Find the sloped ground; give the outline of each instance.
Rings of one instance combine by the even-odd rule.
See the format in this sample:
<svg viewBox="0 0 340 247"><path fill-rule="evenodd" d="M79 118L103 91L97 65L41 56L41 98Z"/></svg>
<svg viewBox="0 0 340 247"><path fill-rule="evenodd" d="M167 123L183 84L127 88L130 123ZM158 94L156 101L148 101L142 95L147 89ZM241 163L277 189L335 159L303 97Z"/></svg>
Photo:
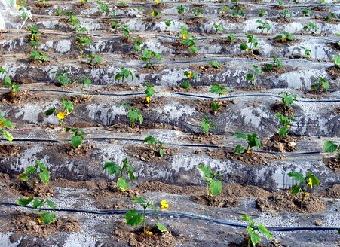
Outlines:
<svg viewBox="0 0 340 247"><path fill-rule="evenodd" d="M237 5L220 1L168 1L156 6L153 2L129 2L125 5L109 0L109 13L102 13L95 2L80 4L76 1L49 1L45 3L28 1L34 17L27 25L36 24L40 32L38 50L45 52L49 58L47 62L32 61L28 58L33 49L30 41L31 31L14 29L14 24L0 34L1 66L5 68L9 76L21 86L21 94L10 96L6 87L2 88L0 109L16 126L11 131L15 139L11 144L3 140L0 149L0 188L1 202L12 203L24 192L16 176L37 159L43 160L51 171L52 181L49 189L59 209L77 209L83 212L58 212L59 221L46 229L31 219L30 209L1 204L0 231L0 246L244 246L244 229L186 216L179 213L194 214L242 224L240 217L244 212L269 227L339 227L340 165L336 159L331 163L322 151L324 140L332 140L339 144L340 96L339 68L335 67L332 58L339 53L339 4L308 1L279 5L275 2L265 1L261 2L243 1ZM171 230L172 236L163 236L158 240L147 238L140 239L124 223L123 215L95 214L99 209L132 209L131 197L138 194L157 202L164 198L170 202L169 214L160 219ZM264 241L264 246L337 246L340 242L336 231L306 231L274 232L275 241ZM269 140L279 128L275 113L281 110L281 95L284 91L298 96L289 112L294 118L289 134L296 147L288 152L280 152L279 144L269 145ZM134 164L138 178L129 194L115 192L113 178L103 171L104 161L111 160L119 163L126 157ZM302 205L286 191L294 183L286 174L292 171L311 171L320 178L321 184ZM70 135L59 126L56 116L46 116L45 112L52 107L60 108L61 100L66 98L73 102L74 110L65 120L64 126L82 128L85 133L85 143L78 151L72 150L69 143ZM205 186L196 166L202 162L219 171L224 182L224 193L213 202L205 197ZM250 155L237 156L233 154L234 146L243 143L232 135L238 131L257 133L265 146ZM135 48L137 36L143 41L143 49L148 49L161 54L161 61L155 60L151 68L147 68ZM275 56L281 59L284 67L257 75L255 86L246 79L254 65L261 67L272 63ZM75 29L65 12L71 11L93 42L80 47ZM164 143L166 154L163 158L155 156L143 141L147 135L152 135ZM187 25L190 34L196 38L197 54L192 54L181 43L180 29ZM131 127L128 121L126 103L140 109L144 119L142 124ZM250 54L240 50L240 43L246 41L246 34L255 34L260 47ZM311 87L321 76L331 83L328 92L314 92ZM145 81L155 85L155 93L149 105L145 103ZM228 87L228 93L220 96L209 91L215 82ZM277 42L274 37L285 31L293 34L295 38L292 42ZM208 135L203 134L200 125L206 116L214 126ZM197 78L189 78L192 87L186 91L180 86L186 79L188 70L196 73ZM134 75L122 81L115 77L124 68L130 69ZM73 83L62 87L56 78L64 72ZM89 64L86 54L101 55L101 64ZM268 21L271 27L270 31L260 31L256 19ZM210 110L212 100L221 102L222 108L215 113ZM86 77L93 82L88 86L77 83ZM310 31L303 27L312 22L318 29ZM208 65L212 60L220 63L217 69ZM177 8L183 4L186 13L180 15ZM237 7L245 11L245 16L237 16ZM201 9L204 14L197 17L192 13ZM292 17L283 18L286 10L291 11ZM261 10L267 11L266 17L258 17ZM227 39L231 33L235 34L235 42ZM152 10L159 11L160 17L152 16ZM121 24L116 29L112 29L112 22ZM310 9L312 14L305 16L305 10ZM331 19L327 18L330 12L336 15ZM216 30L216 24L222 26L223 30ZM172 21L169 27L165 23L167 19ZM121 25L126 25L125 35ZM307 57L305 49L311 51Z"/></svg>

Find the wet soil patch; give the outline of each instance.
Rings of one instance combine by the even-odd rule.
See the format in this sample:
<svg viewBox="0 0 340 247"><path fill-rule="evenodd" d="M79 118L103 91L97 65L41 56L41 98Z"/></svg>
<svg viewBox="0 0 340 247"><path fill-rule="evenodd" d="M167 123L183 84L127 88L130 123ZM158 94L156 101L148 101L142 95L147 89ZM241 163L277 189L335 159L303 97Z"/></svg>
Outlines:
<svg viewBox="0 0 340 247"><path fill-rule="evenodd" d="M26 102L39 99L39 97L32 95L30 92L26 91L21 91L21 92L14 94L12 92L8 92L1 95L0 96L0 100L2 103L17 104Z"/></svg>
<svg viewBox="0 0 340 247"><path fill-rule="evenodd" d="M263 142L264 148L264 149L269 151L286 152L293 152L295 149L296 151L296 145L297 137L289 136L282 138L276 133L271 137Z"/></svg>
<svg viewBox="0 0 340 247"><path fill-rule="evenodd" d="M332 66L326 69L326 70L330 77L334 80L338 78L340 78L340 68L337 68L336 66Z"/></svg>
<svg viewBox="0 0 340 247"><path fill-rule="evenodd" d="M69 217L59 217L56 222L46 225L38 222L37 215L30 213L22 213L18 212L12 216L11 225L11 230L15 232L16 234L21 235L29 235L39 237L47 237L47 236L62 232L78 232L81 228L77 220L73 218Z"/></svg>
<svg viewBox="0 0 340 247"><path fill-rule="evenodd" d="M146 144L144 145L146 146L138 145L130 145L125 147L124 150L129 156L134 157L143 161L147 161L151 162L162 163L171 162L172 159L174 154L178 151L177 149L165 147L163 148L164 152L165 152L163 158L159 155L158 151L153 149Z"/></svg>
<svg viewBox="0 0 340 247"><path fill-rule="evenodd" d="M179 242L183 240L174 236L170 229L170 231L165 233L161 233L157 230L150 226L148 226L148 230L149 234L144 233L143 229L139 228L134 230L127 226L126 223L121 222L116 224L113 233L115 237L126 240L130 246L137 247L147 247L151 246L164 247L173 247L178 246Z"/></svg>
<svg viewBox="0 0 340 247"><path fill-rule="evenodd" d="M0 145L0 157L2 158L15 157L19 157L22 151L22 147L17 145L11 144L4 144Z"/></svg>
<svg viewBox="0 0 340 247"><path fill-rule="evenodd" d="M230 160L239 161L247 165L268 165L274 160L282 159L281 158L281 157L270 154L253 152L251 153L246 153L238 155L231 151L220 149L218 150L211 150L207 151L207 154L211 157L215 159L226 160Z"/></svg>
<svg viewBox="0 0 340 247"><path fill-rule="evenodd" d="M313 195L309 194L306 196L304 200L301 199L301 195L295 195L297 196L292 195L288 190L283 192L275 192L267 198L258 198L256 201L256 205L259 210L263 212L273 212L277 211L300 212L310 213L321 212L325 210L326 208L325 202L321 199Z"/></svg>
<svg viewBox="0 0 340 247"><path fill-rule="evenodd" d="M336 173L340 173L340 159L336 157L325 157L324 156L323 161L327 167L336 172Z"/></svg>

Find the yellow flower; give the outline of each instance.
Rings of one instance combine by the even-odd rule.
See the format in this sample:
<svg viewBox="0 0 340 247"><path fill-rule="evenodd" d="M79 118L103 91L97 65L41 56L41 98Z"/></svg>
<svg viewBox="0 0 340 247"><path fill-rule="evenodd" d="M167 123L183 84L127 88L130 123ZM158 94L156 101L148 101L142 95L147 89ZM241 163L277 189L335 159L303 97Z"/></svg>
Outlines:
<svg viewBox="0 0 340 247"><path fill-rule="evenodd" d="M151 96L146 96L145 98L145 102L148 104L150 104L151 100Z"/></svg>
<svg viewBox="0 0 340 247"><path fill-rule="evenodd" d="M62 121L63 120L64 120L67 114L66 112L62 111L60 112L58 112L56 116L57 116L58 120Z"/></svg>
<svg viewBox="0 0 340 247"><path fill-rule="evenodd" d="M162 199L164 200L161 200L160 204L160 208L163 209L168 209L169 205L167 201L168 200Z"/></svg>
<svg viewBox="0 0 340 247"><path fill-rule="evenodd" d="M307 181L308 186L312 189L313 185L312 179L310 178L308 178L308 183Z"/></svg>
<svg viewBox="0 0 340 247"><path fill-rule="evenodd" d="M188 35L184 33L181 35L182 37L181 36L182 40L186 40L188 37Z"/></svg>
<svg viewBox="0 0 340 247"><path fill-rule="evenodd" d="M161 0L154 0L155 4L160 4L161 2Z"/></svg>
<svg viewBox="0 0 340 247"><path fill-rule="evenodd" d="M2 120L0 120L0 128L4 128L4 121Z"/></svg>
<svg viewBox="0 0 340 247"><path fill-rule="evenodd" d="M193 75L193 72L191 71L190 70L187 74L187 78L190 79L192 79Z"/></svg>
<svg viewBox="0 0 340 247"><path fill-rule="evenodd" d="M145 230L144 232L146 236L150 236L149 237L153 235L153 232L149 231L150 230Z"/></svg>

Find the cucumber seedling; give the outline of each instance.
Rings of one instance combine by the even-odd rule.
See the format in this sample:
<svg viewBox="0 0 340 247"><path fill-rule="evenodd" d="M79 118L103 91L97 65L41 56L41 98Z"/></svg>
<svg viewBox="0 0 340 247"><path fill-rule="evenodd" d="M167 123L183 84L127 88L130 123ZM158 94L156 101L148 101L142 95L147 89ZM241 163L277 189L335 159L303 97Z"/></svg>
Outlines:
<svg viewBox="0 0 340 247"><path fill-rule="evenodd" d="M147 82L146 85L145 92L144 90L145 96L145 102L146 104L150 104L153 96L154 96L155 92L154 85L150 83Z"/></svg>
<svg viewBox="0 0 340 247"><path fill-rule="evenodd" d="M41 63L48 62L49 60L49 58L47 54L41 51L37 50L32 50L30 54L29 58L31 61L35 61Z"/></svg>
<svg viewBox="0 0 340 247"><path fill-rule="evenodd" d="M260 66L254 65L252 67L246 75L246 80L251 83L251 84L256 85L256 81L258 76L262 74L262 70Z"/></svg>
<svg viewBox="0 0 340 247"><path fill-rule="evenodd" d="M336 153L337 155L337 159L340 160L340 145L335 143L335 142L328 140L324 142L323 147L323 151L327 153Z"/></svg>
<svg viewBox="0 0 340 247"><path fill-rule="evenodd" d="M83 143L85 138L85 134L83 130L79 128L66 128L67 133L68 132L71 132L72 134L71 138L70 143L72 147L72 148L76 149L80 147Z"/></svg>
<svg viewBox="0 0 340 247"><path fill-rule="evenodd" d="M148 145L152 150L154 152L160 157L164 157L165 153L165 149L163 143L153 136L148 136L144 139L144 143L148 144Z"/></svg>
<svg viewBox="0 0 340 247"><path fill-rule="evenodd" d="M259 46L258 39L252 34L247 34L247 41L240 44L240 50L245 52L254 54L254 50L258 50Z"/></svg>
<svg viewBox="0 0 340 247"><path fill-rule="evenodd" d="M213 171L210 167L210 166L203 164L205 163L201 163L198 165L198 169L206 184L207 188L207 195L210 196L217 196L221 194L222 192L222 182L220 179L220 174L216 172Z"/></svg>
<svg viewBox="0 0 340 247"><path fill-rule="evenodd" d="M262 147L262 143L260 138L258 137L256 133L248 133L238 132L233 135L237 138L240 139L247 141L247 146L245 147L239 144L234 148L234 153L238 155L242 154L247 153L251 154L253 152L253 148L260 148Z"/></svg>
<svg viewBox="0 0 340 247"><path fill-rule="evenodd" d="M104 166L104 170L108 172L109 175L114 175L116 180L116 186L122 193L130 188L130 183L137 178L135 174L135 171L133 165L129 162L127 158L125 158L119 166L117 163L110 161L105 162Z"/></svg>
<svg viewBox="0 0 340 247"><path fill-rule="evenodd" d="M117 81L121 81L123 83L126 79L131 78L132 81L134 79L134 75L132 71L130 69L126 68L121 68L120 71L115 74L115 80Z"/></svg>
<svg viewBox="0 0 340 247"><path fill-rule="evenodd" d="M316 93L319 92L319 93L326 92L330 89L330 85L329 81L325 78L323 77L319 77L321 78L317 78L319 79L311 85L311 90Z"/></svg>
<svg viewBox="0 0 340 247"><path fill-rule="evenodd" d="M55 115L59 122L59 125L63 125L64 123L65 118L73 112L74 108L73 102L66 99L62 99L60 108L58 109L55 107L50 108L44 112L46 116Z"/></svg>
<svg viewBox="0 0 340 247"><path fill-rule="evenodd" d="M200 125L201 131L206 135L208 135L214 127L214 126L213 122L209 119L210 118L204 117L201 122Z"/></svg>
<svg viewBox="0 0 340 247"><path fill-rule="evenodd" d="M248 239L248 246L256 247L257 246L261 243L262 240L261 237L265 237L266 239L270 240L273 238L273 234L262 224L259 224L254 221L250 216L245 214L246 215L242 215L242 220L246 222L247 224L246 233L247 231Z"/></svg>
<svg viewBox="0 0 340 247"><path fill-rule="evenodd" d="M276 116L279 122L279 128L277 133L278 133L280 138L282 138L282 139L287 137L292 124L293 123L291 123L293 119L291 117L283 115L282 113L278 113L274 116Z"/></svg>
<svg viewBox="0 0 340 247"><path fill-rule="evenodd" d="M2 67L0 67L0 75L4 75L2 82L3 85L10 90L10 94L13 96L17 95L20 91L20 87L18 83L13 82L10 76L6 74L6 69L5 69Z"/></svg>
<svg viewBox="0 0 340 247"><path fill-rule="evenodd" d="M14 126L12 122L9 119L5 118L4 114L1 111L0 114L0 135L10 142L12 142L14 138L12 134L7 130L10 129L14 128Z"/></svg>
<svg viewBox="0 0 340 247"><path fill-rule="evenodd" d="M197 54L198 50L198 48L196 44L196 38L190 33L189 32L187 27L183 26L180 29L180 34L179 32L180 40L181 44L186 47L187 47L190 53L193 54Z"/></svg>
<svg viewBox="0 0 340 247"><path fill-rule="evenodd" d="M195 80L197 77L197 73L193 71L189 70L184 72L184 77L185 77L181 83L181 88L185 89L187 92L191 87L191 82Z"/></svg>
<svg viewBox="0 0 340 247"><path fill-rule="evenodd" d="M153 62L156 60L161 60L161 54L156 52L149 49L144 49L141 54L140 57L141 60L146 63L145 66L146 68L150 68L153 67Z"/></svg>
<svg viewBox="0 0 340 247"><path fill-rule="evenodd" d="M38 183L42 183L46 185L49 183L50 179L50 173L48 170L47 166L40 160L36 160L34 164L34 165L27 166L24 171L20 174L19 175L19 179L24 182L31 188L32 188Z"/></svg>
<svg viewBox="0 0 340 247"><path fill-rule="evenodd" d="M280 94L281 98L281 102L283 107L286 111L290 109L296 100L296 95L290 94L292 93L284 92Z"/></svg>
<svg viewBox="0 0 340 247"><path fill-rule="evenodd" d="M142 113L139 109L134 107L128 106L128 108L127 117L129 121L132 128L134 128L137 122L140 126L143 122L143 117Z"/></svg>

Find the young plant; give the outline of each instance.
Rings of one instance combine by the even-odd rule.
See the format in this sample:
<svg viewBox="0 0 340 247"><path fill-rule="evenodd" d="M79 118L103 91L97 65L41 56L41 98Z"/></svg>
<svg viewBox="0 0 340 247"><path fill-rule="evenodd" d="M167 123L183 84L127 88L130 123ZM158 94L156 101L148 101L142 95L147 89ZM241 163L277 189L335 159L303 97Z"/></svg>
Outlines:
<svg viewBox="0 0 340 247"><path fill-rule="evenodd" d="M233 33L231 33L227 35L226 40L229 44L231 44L235 43L237 39L235 34Z"/></svg>
<svg viewBox="0 0 340 247"><path fill-rule="evenodd" d="M29 186L33 187L39 182L43 183L45 185L49 183L50 179L50 173L48 170L47 166L40 160L36 160L34 165L31 165L25 168L25 170L19 175L19 179L24 182L26 182Z"/></svg>
<svg viewBox="0 0 340 247"><path fill-rule="evenodd" d="M141 125L143 122L143 118L142 114L140 110L134 107L129 107L127 115L128 118L131 126L132 128L135 127L135 124L138 123Z"/></svg>
<svg viewBox="0 0 340 247"><path fill-rule="evenodd" d="M222 33L225 29L222 23L215 22L213 25L213 28L216 33Z"/></svg>
<svg viewBox="0 0 340 247"><path fill-rule="evenodd" d="M340 67L340 54L336 54L338 55L334 55L332 60L334 63L335 67L339 69Z"/></svg>
<svg viewBox="0 0 340 247"><path fill-rule="evenodd" d="M48 55L43 52L38 50L32 50L29 57L31 59L29 60L40 62L38 63L43 63L49 61Z"/></svg>
<svg viewBox="0 0 340 247"><path fill-rule="evenodd" d="M281 98L281 102L284 108L287 110L291 107L296 100L296 95L290 94L292 93L284 92L280 94Z"/></svg>
<svg viewBox="0 0 340 247"><path fill-rule="evenodd" d="M261 148L262 144L260 139L257 135L256 133L250 133L237 132L234 136L239 139L241 139L247 141L247 147L245 147L239 144L235 147L234 152L235 154L239 155L245 153L249 153L250 155L253 151L253 148Z"/></svg>
<svg viewBox="0 0 340 247"><path fill-rule="evenodd" d="M14 126L12 122L9 119L5 118L2 112L0 112L0 135L10 142L12 142L14 138L13 139L13 135L8 131L8 129L12 129Z"/></svg>
<svg viewBox="0 0 340 247"><path fill-rule="evenodd" d="M303 28L306 32L308 32L312 34L314 34L318 31L318 27L316 23L311 21L307 23Z"/></svg>
<svg viewBox="0 0 340 247"><path fill-rule="evenodd" d="M146 63L145 67L147 68L151 68L153 65L153 61L156 60L160 60L161 58L161 54L159 53L157 53L149 49L144 49L140 57L141 60Z"/></svg>
<svg viewBox="0 0 340 247"><path fill-rule="evenodd" d="M279 11L279 16L284 19L284 20L289 21L289 20L292 16L292 12L288 9L286 9L282 10L280 13Z"/></svg>
<svg viewBox="0 0 340 247"><path fill-rule="evenodd" d="M145 94L145 100L146 104L150 104L151 102L152 96L154 96L155 92L154 85L150 83L146 83Z"/></svg>
<svg viewBox="0 0 340 247"><path fill-rule="evenodd" d="M240 50L248 52L253 53L253 51L258 49L259 47L258 39L252 34L247 34L247 41L245 42L240 44Z"/></svg>
<svg viewBox="0 0 340 247"><path fill-rule="evenodd" d="M70 82L72 82L70 77L69 77L68 73L64 72L62 73L58 73L56 76L56 80L59 85L66 86L70 84L72 83Z"/></svg>
<svg viewBox="0 0 340 247"><path fill-rule="evenodd" d="M185 71L184 74L185 78L182 82L180 86L184 89L188 91L191 87L191 81L195 80L197 77L197 73L193 71L189 70L190 71Z"/></svg>
<svg viewBox="0 0 340 247"><path fill-rule="evenodd" d="M252 69L246 74L246 80L250 82L251 84L255 85L256 83L257 77L262 74L262 70L261 67L257 66L258 65L253 65Z"/></svg>
<svg viewBox="0 0 340 247"><path fill-rule="evenodd" d="M68 131L72 132L72 136L70 142L72 148L76 149L80 147L83 143L85 138L85 134L83 130L78 128L67 128L66 131Z"/></svg>
<svg viewBox="0 0 340 247"><path fill-rule="evenodd" d="M56 214L52 212L48 212L41 209L45 206L46 206L51 209L55 209L56 205L53 201L49 199L45 199L30 197L24 197L20 198L16 201L17 205L24 206L24 207L29 206L30 206L34 209L38 209L37 215L38 217L38 221L41 225L41 223L48 225L54 223L57 219L57 218Z"/></svg>
<svg viewBox="0 0 340 247"><path fill-rule="evenodd" d="M76 36L75 40L78 47L83 50L84 48L88 47L93 43L93 39L88 35L86 34L78 33Z"/></svg>
<svg viewBox="0 0 340 247"><path fill-rule="evenodd" d="M54 114L57 118L59 122L59 125L63 125L65 118L73 112L74 108L74 106L72 102L68 100L64 99L62 99L61 104L61 109L59 110L58 111L56 107L49 108L45 113L46 116L49 116Z"/></svg>
<svg viewBox="0 0 340 247"><path fill-rule="evenodd" d="M216 61L210 61L209 60L208 65L214 69L219 69L223 66L222 65L220 62Z"/></svg>
<svg viewBox="0 0 340 247"><path fill-rule="evenodd" d="M118 189L123 192L129 189L130 187L130 183L137 178L135 175L135 171L133 165L129 162L127 158L126 158L122 161L121 165L118 165L117 163L110 161L105 162L104 166L104 170L108 172L109 175L114 175L116 180L116 184Z"/></svg>
<svg viewBox="0 0 340 247"><path fill-rule="evenodd" d="M283 32L274 37L274 40L281 43L285 43L290 42L295 40L294 36L292 36L294 35L288 32Z"/></svg>
<svg viewBox="0 0 340 247"><path fill-rule="evenodd" d="M180 35L179 35L181 40L181 44L187 47L190 53L195 54L199 51L198 50L196 43L196 39L193 35L189 33L188 28L184 26L183 25L180 29Z"/></svg>
<svg viewBox="0 0 340 247"><path fill-rule="evenodd" d="M265 9L262 8L258 10L258 13L259 17L264 17L268 15L268 11Z"/></svg>
<svg viewBox="0 0 340 247"><path fill-rule="evenodd" d="M6 88L10 89L11 96L12 95L16 95L20 90L20 86L14 82L12 80L10 76L8 75L6 75L6 70L2 67L0 67L0 75L3 74L4 74L3 80L2 83Z"/></svg>
<svg viewBox="0 0 340 247"><path fill-rule="evenodd" d="M186 11L186 8L182 5L181 5L177 6L176 10L177 8L177 12L179 15L183 15Z"/></svg>
<svg viewBox="0 0 340 247"><path fill-rule="evenodd" d="M283 68L283 64L282 59L275 57L273 58L273 63L265 63L262 67L262 71L267 72L271 72L277 70L281 68Z"/></svg>
<svg viewBox="0 0 340 247"><path fill-rule="evenodd" d="M124 81L130 77L132 81L134 78L133 72L130 69L126 68L121 68L120 71L115 74L115 80L120 81L123 83Z"/></svg>
<svg viewBox="0 0 340 247"><path fill-rule="evenodd" d="M144 139L144 143L148 144L153 151L158 155L161 157L163 157L165 154L165 150L162 142L160 141L156 138L152 136L148 136Z"/></svg>
<svg viewBox="0 0 340 247"><path fill-rule="evenodd" d="M212 93L214 93L219 95L220 96L225 95L228 91L228 89L224 86L220 84L216 83L212 85L211 84L210 91Z"/></svg>
<svg viewBox="0 0 340 247"><path fill-rule="evenodd" d="M209 132L214 128L214 125L211 120L206 117L204 117L200 124L201 131L206 135L210 133Z"/></svg>
<svg viewBox="0 0 340 247"><path fill-rule="evenodd" d="M103 59L100 55L96 54L92 54L92 53L88 55L87 58L88 59L87 63L92 66L98 66L103 63Z"/></svg>
<svg viewBox="0 0 340 247"><path fill-rule="evenodd" d="M323 151L327 153L337 153L337 159L340 159L340 145L337 145L335 142L328 140L326 142L325 140L323 147Z"/></svg>
<svg viewBox="0 0 340 247"><path fill-rule="evenodd" d="M268 33L271 29L272 28L269 22L265 20L256 20L257 25L258 23L257 29L262 30L260 31L266 32Z"/></svg>
<svg viewBox="0 0 340 247"><path fill-rule="evenodd" d="M330 89L330 85L329 81L325 78L324 77L320 77L316 82L311 85L311 87L312 91L317 92L326 92Z"/></svg>
<svg viewBox="0 0 340 247"><path fill-rule="evenodd" d="M155 233L152 232L152 228L156 228L161 234L168 232L168 230L166 226L158 221L154 226L155 227L149 226L147 226L146 214L146 210L148 209L154 211L156 211L156 207L154 203L152 201L148 200L143 197L136 197L131 201L136 204L142 207L143 211L141 212L140 212L135 209L129 210L125 215L125 219L127 224L133 227L143 226L143 233L147 235L147 236L151 236Z"/></svg>
<svg viewBox="0 0 340 247"><path fill-rule="evenodd" d="M256 247L257 246L261 243L262 240L261 237L265 237L267 239L271 240L273 237L272 233L262 224L257 224L250 216L245 214L245 215L242 216L242 220L246 222L247 224L246 233L247 231L248 237L248 246Z"/></svg>
<svg viewBox="0 0 340 247"><path fill-rule="evenodd" d="M103 14L108 15L110 11L109 6L106 2L100 0L96 0L96 3L100 12Z"/></svg>
<svg viewBox="0 0 340 247"><path fill-rule="evenodd" d="M311 172L309 171L304 175L300 172L292 171L288 173L288 176L292 178L296 183L294 184L290 190L293 195L298 195L296 194L302 193L302 199L303 201L305 197L308 192L312 192L310 191L315 187L320 185L320 181L318 177Z"/></svg>
<svg viewBox="0 0 340 247"><path fill-rule="evenodd" d="M37 48L40 42L40 38L41 34L39 30L37 25L35 24L34 24L29 27L28 28L28 32L29 30L30 34L29 38L30 44L33 48Z"/></svg>
<svg viewBox="0 0 340 247"><path fill-rule="evenodd" d="M200 7L196 7L192 9L192 13L193 13L195 17L203 17L204 13L204 9Z"/></svg>
<svg viewBox="0 0 340 247"><path fill-rule="evenodd" d="M210 166L203 164L205 163L201 163L198 165L198 169L201 175L206 183L207 187L207 195L210 196L217 196L221 194L222 192L222 181L219 179L220 177L219 173L214 172L210 167Z"/></svg>
<svg viewBox="0 0 340 247"><path fill-rule="evenodd" d="M277 133L279 134L280 138L285 138L287 137L291 126L292 118L288 116L286 116L280 113L277 113L275 116L278 118L280 127L279 128Z"/></svg>

